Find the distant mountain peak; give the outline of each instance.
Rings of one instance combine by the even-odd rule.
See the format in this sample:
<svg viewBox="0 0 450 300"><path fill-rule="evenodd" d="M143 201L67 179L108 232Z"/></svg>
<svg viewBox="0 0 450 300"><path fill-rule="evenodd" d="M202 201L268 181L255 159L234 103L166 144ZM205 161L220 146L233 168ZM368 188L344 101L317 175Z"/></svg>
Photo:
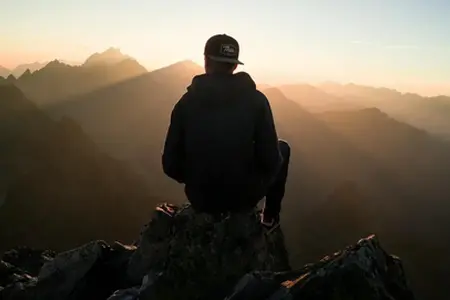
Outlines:
<svg viewBox="0 0 450 300"><path fill-rule="evenodd" d="M39 62L35 61L37 62L21 64L15 67L11 72L11 74L12 74L17 78L21 77L26 71L26 70L30 70L31 74L32 73L46 66L48 62Z"/></svg>
<svg viewBox="0 0 450 300"><path fill-rule="evenodd" d="M178 64L180 64L188 66L192 66L201 67L200 65L191 60L187 59L185 60L179 61Z"/></svg>
<svg viewBox="0 0 450 300"><path fill-rule="evenodd" d="M30 69L26 69L26 70L19 78L19 79L23 79L28 77L31 76L32 72L31 73Z"/></svg>
<svg viewBox="0 0 450 300"><path fill-rule="evenodd" d="M120 49L115 47L111 47L100 53L95 53L88 57L86 61L84 62L83 66L109 65L116 64L128 59L132 59L133 58L129 56L122 53Z"/></svg>
<svg viewBox="0 0 450 300"><path fill-rule="evenodd" d="M9 81L15 81L16 79L16 77L12 74L10 74L6 79Z"/></svg>
<svg viewBox="0 0 450 300"><path fill-rule="evenodd" d="M58 70L72 67L68 65L67 65L59 60L58 59L54 59L45 65L44 67L37 71L37 72L42 73L40 72L45 72L49 70Z"/></svg>
<svg viewBox="0 0 450 300"><path fill-rule="evenodd" d="M194 76L204 73L204 68L201 66L190 60L183 60L153 71L151 72L152 76L176 76L172 78L189 78L189 82Z"/></svg>
<svg viewBox="0 0 450 300"><path fill-rule="evenodd" d="M184 60L177 62L170 65L165 68L169 68L174 69L181 68L189 70L193 70L201 72L203 71L203 67L191 60Z"/></svg>
<svg viewBox="0 0 450 300"><path fill-rule="evenodd" d="M118 54L123 55L120 49L121 48L113 47L109 47L108 49L103 52L103 54Z"/></svg>
<svg viewBox="0 0 450 300"><path fill-rule="evenodd" d="M263 93L269 98L273 97L274 98L284 99L288 98L286 96L279 88L275 87L270 87L268 88L263 90Z"/></svg>
<svg viewBox="0 0 450 300"><path fill-rule="evenodd" d="M0 65L0 76L3 77L7 77L11 72L10 70Z"/></svg>
<svg viewBox="0 0 450 300"><path fill-rule="evenodd" d="M57 59L55 59L51 61L45 66L48 67L55 66L66 65Z"/></svg>

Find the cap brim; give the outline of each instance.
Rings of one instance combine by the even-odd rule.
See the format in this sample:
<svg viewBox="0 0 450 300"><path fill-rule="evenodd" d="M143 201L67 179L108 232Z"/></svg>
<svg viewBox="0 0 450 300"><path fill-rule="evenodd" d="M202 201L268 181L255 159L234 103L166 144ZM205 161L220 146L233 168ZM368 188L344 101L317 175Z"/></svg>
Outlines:
<svg viewBox="0 0 450 300"><path fill-rule="evenodd" d="M209 55L208 57L212 60L219 62L229 63L234 64L244 65L245 64L236 59L228 58L213 56Z"/></svg>

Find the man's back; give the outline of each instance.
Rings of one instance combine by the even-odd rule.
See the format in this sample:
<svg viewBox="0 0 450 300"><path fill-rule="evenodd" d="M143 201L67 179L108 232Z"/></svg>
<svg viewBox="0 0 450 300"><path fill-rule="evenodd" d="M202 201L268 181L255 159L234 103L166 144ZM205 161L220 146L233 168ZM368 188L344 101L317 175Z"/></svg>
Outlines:
<svg viewBox="0 0 450 300"><path fill-rule="evenodd" d="M278 141L269 104L265 96L257 90L254 82L246 72L234 74L206 74L195 77L188 91L176 105L172 113L171 123L167 137L163 157L164 171L171 177L186 184L186 193L194 208L206 211L238 210L253 207L262 197L255 196L255 190L269 183L276 174L281 162L281 158L278 147Z"/></svg>

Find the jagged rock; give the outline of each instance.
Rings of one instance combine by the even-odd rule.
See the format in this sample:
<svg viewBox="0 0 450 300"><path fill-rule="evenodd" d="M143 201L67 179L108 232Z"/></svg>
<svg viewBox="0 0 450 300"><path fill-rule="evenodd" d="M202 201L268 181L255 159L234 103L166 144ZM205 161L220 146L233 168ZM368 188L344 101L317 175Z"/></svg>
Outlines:
<svg viewBox="0 0 450 300"><path fill-rule="evenodd" d="M316 264L308 265L302 269L294 272L272 273L255 272L244 276L236 286L233 294L225 299L229 300L299 300L303 299L314 300L356 299L373 300L414 300L414 296L408 285L402 264L399 258L389 255L383 250L375 236L371 236L365 239L360 240L357 244L342 251L326 257Z"/></svg>
<svg viewBox="0 0 450 300"><path fill-rule="evenodd" d="M115 289L127 287L126 277L124 276L129 257L135 248L117 243L112 246L110 246L103 241L94 241L72 250L58 254L54 259L45 263L38 274L37 278L33 278L26 282L13 283L7 286L0 295L0 299L46 299L50 300L71 299L106 299Z"/></svg>
<svg viewBox="0 0 450 300"><path fill-rule="evenodd" d="M375 236L360 240L357 244L295 271L290 270L281 229L268 232L260 225L258 211L242 214L215 216L195 213L189 205L180 206L162 205L157 208L150 223L144 227L135 246L126 246L119 243L110 246L103 241L94 241L73 250L61 253L52 259L52 252L38 251L24 248L10 251L4 256L10 262L0 261L0 300L74 300L78 299L89 300L170 300L174 299L217 300L345 300L349 299L378 300L414 300L399 258L386 254ZM44 263L36 278L29 274L36 274L36 267ZM22 266L28 273L16 266Z"/></svg>
<svg viewBox="0 0 450 300"><path fill-rule="evenodd" d="M26 272L32 276L37 276L41 268L46 262L51 261L55 256L55 252L48 250L40 250L32 249L28 247L20 247L8 251L3 254L2 260Z"/></svg>
<svg viewBox="0 0 450 300"><path fill-rule="evenodd" d="M189 204L180 207L165 205L158 207L151 221L142 232L138 248L131 258L128 273L133 282L138 283L146 273L156 282L152 286L142 292L143 299L161 298L174 299L181 297L185 299L204 299L219 295L225 294L241 276L252 270L267 270L278 271L290 269L282 232L279 228L269 234L260 224L258 210L247 213L226 214L219 216L213 216L206 214L196 213Z"/></svg>
<svg viewBox="0 0 450 300"><path fill-rule="evenodd" d="M44 251L36 250L26 247L18 247L18 248L10 250L4 253L2 259L0 262L0 286L5 286L19 284L28 284L33 283L36 281L35 277L44 263L50 260L54 257L54 252L46 250Z"/></svg>
<svg viewBox="0 0 450 300"><path fill-rule="evenodd" d="M22 270L16 267L9 263L2 260L0 260L0 286L5 286L21 282L26 282L28 281L33 277L28 274Z"/></svg>
<svg viewBox="0 0 450 300"><path fill-rule="evenodd" d="M9 286L11 287L16 286L30 285L35 284L37 278L34 278L38 273L43 264L54 257L54 253L50 251L42 251L31 249L27 247L20 247L15 249L5 252L0 263L0 286ZM5 292L3 287L0 291L0 299L4 299L1 296Z"/></svg>

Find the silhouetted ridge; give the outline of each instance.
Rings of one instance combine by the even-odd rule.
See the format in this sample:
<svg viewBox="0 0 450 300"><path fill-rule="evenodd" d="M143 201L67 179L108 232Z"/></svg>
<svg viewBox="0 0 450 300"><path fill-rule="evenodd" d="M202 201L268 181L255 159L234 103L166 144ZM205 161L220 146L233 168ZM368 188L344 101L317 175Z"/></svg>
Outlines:
<svg viewBox="0 0 450 300"><path fill-rule="evenodd" d="M14 75L18 78L23 75L24 72L26 72L26 70L30 70L31 72L32 73L44 67L48 63L33 62L35 63L32 63L22 64L15 67L11 72Z"/></svg>
<svg viewBox="0 0 450 300"><path fill-rule="evenodd" d="M99 151L95 144L75 121L67 117L58 122L51 120L16 87L12 85L1 85L0 90L0 138L2 145L0 159L0 196L5 195L0 209L0 252L23 243L35 247L49 247L59 250L63 250L99 236L109 239L118 235L126 239L130 238L129 234L138 228L139 224L115 222L119 215L133 219L146 219L146 213L141 208L156 202L148 194L148 190L138 177L122 163ZM34 232L30 236L23 232ZM103 224L98 227L100 219ZM61 231L66 233L61 237Z"/></svg>
<svg viewBox="0 0 450 300"><path fill-rule="evenodd" d="M264 90L263 91L267 98L272 99L277 99L281 98L282 99L286 99L286 96L282 93L280 89L273 87L271 87Z"/></svg>
<svg viewBox="0 0 450 300"><path fill-rule="evenodd" d="M10 82L15 82L16 81L16 77L13 75L11 74L5 79Z"/></svg>
<svg viewBox="0 0 450 300"><path fill-rule="evenodd" d="M87 63L80 66L71 66L59 60L54 60L48 63L42 68L30 74L25 74L14 82L24 91L25 95L39 105L45 105L60 101L64 101L67 97L88 92L108 85L114 83L146 73L148 71L135 60L122 54L116 49L111 49L90 58Z"/></svg>
<svg viewBox="0 0 450 300"><path fill-rule="evenodd" d="M408 93L401 93L395 90L384 88L377 88L352 84L345 85L335 84L324 84L319 86L324 91L331 95L339 97L346 103L364 107L376 107L398 120L427 131L446 140L450 140L450 120L447 116L450 114L450 97L423 97L416 94Z"/></svg>
<svg viewBox="0 0 450 300"><path fill-rule="evenodd" d="M158 80L169 80L175 76L188 82L195 76L204 73L204 68L190 60L184 60L159 69L155 70L151 72L153 77Z"/></svg>
<svg viewBox="0 0 450 300"><path fill-rule="evenodd" d="M128 59L131 59L131 57L127 55L125 55L117 48L111 47L109 48L103 52L99 53L95 53L88 57L82 66L89 67L101 65L113 65L121 62Z"/></svg>
<svg viewBox="0 0 450 300"><path fill-rule="evenodd" d="M57 59L50 61L49 63L45 65L45 67L40 70L41 72L49 69L62 68L66 67L70 67L70 66L64 63Z"/></svg>
<svg viewBox="0 0 450 300"><path fill-rule="evenodd" d="M18 79L19 80L27 80L25 79L30 78L32 73L31 72L28 68Z"/></svg>
<svg viewBox="0 0 450 300"><path fill-rule="evenodd" d="M425 138L429 138L426 132L404 123L399 122L384 112L379 109L374 107L358 110L348 111L329 111L317 115L320 119L330 124L332 121L334 125L338 126L346 124L349 126L353 126L358 127L363 130L365 129L387 135L392 134L392 130L404 130L409 131L409 134L421 135Z"/></svg>
<svg viewBox="0 0 450 300"><path fill-rule="evenodd" d="M311 112L320 112L334 110L353 110L363 108L364 106L347 100L339 96L334 95L326 92L320 88L305 84L293 84L289 85L283 85L279 87L280 89L288 98L293 100L302 105L303 107Z"/></svg>

